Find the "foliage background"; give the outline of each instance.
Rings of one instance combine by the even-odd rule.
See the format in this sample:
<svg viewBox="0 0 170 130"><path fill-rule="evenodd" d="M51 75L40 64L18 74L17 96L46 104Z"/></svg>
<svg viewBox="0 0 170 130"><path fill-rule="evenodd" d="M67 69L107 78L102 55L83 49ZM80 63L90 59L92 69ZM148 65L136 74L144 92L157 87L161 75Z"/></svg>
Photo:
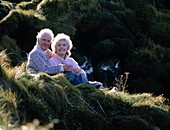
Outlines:
<svg viewBox="0 0 170 130"><path fill-rule="evenodd" d="M53 126L54 129L109 129L144 129L148 130L157 129L168 129L170 124L169 103L170 79L169 81L170 73L170 17L170 2L167 0L14 0L8 1L0 0L0 52L0 87L0 128L11 129L8 124L16 124L13 126L23 127L27 122L31 122L35 118L41 121L39 125L35 122L28 127L34 127L34 129L41 129L40 125L45 125L48 129L52 125L47 123L53 122L53 119L59 119L60 122ZM105 83L108 87L117 85L113 81L116 76L123 75L125 71L130 73L127 83L129 87L125 90L130 93L120 92L111 94L106 91L101 91L86 85L73 86L61 75L51 77L43 73L34 78L25 73L26 54L32 49L36 41L35 37L38 31L44 28L51 28L56 36L57 33L63 32L71 36L74 46L72 51L72 55L81 65L83 62L83 57L86 56L90 59L91 63L94 67L94 79ZM102 63L113 67L118 60L120 63L120 70L114 75L109 71L101 71L100 66Z"/></svg>
<svg viewBox="0 0 170 130"><path fill-rule="evenodd" d="M126 71L131 73L128 82L129 86L127 91L132 92L150 92L156 94L165 94L165 96L169 98L170 96L168 92L170 88L170 83L169 79L170 71L170 55L169 57L170 49L170 22L169 0L90 0L32 0L22 1L11 0L10 2L1 0L0 3L1 8L0 15L1 20L0 23L0 38L1 50L5 49L9 52L14 52L10 45L14 42L21 48L20 55L10 54L14 66L19 64L26 59L24 59L24 52L29 52L33 47L35 43L35 36L40 29L48 27L53 30L55 35L60 32L63 32L71 36L74 46L72 53L74 58L81 64L81 58L84 56L89 56L91 63L94 67L94 73L93 75L94 79L103 82L108 86L112 86L114 77L124 73ZM99 67L99 63L114 63L116 58L120 63L121 69L116 75L112 75L107 71L104 79L102 74Z"/></svg>

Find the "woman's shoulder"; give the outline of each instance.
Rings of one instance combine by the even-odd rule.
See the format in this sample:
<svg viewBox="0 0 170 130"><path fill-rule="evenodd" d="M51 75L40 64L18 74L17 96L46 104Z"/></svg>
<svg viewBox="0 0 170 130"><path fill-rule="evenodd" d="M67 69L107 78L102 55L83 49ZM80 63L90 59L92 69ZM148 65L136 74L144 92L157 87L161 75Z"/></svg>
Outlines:
<svg viewBox="0 0 170 130"><path fill-rule="evenodd" d="M66 60L76 62L74 58L70 57L67 57Z"/></svg>
<svg viewBox="0 0 170 130"><path fill-rule="evenodd" d="M78 63L74 58L70 57L69 58L66 62L71 64L74 65L78 65Z"/></svg>

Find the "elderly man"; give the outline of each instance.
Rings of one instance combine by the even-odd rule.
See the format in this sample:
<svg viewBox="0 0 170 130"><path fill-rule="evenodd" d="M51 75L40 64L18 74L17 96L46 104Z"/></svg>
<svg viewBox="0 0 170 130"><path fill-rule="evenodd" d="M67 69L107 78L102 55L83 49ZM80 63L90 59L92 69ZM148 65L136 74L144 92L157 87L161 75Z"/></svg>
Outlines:
<svg viewBox="0 0 170 130"><path fill-rule="evenodd" d="M50 57L48 56L46 52L49 48L54 37L52 30L45 28L40 31L36 37L37 39L36 44L31 52L29 53L27 65L27 72L32 74L36 74L40 72L44 72L50 75L58 74L59 73L63 73L65 71L72 71L70 65L60 65L54 66L50 65L49 60Z"/></svg>

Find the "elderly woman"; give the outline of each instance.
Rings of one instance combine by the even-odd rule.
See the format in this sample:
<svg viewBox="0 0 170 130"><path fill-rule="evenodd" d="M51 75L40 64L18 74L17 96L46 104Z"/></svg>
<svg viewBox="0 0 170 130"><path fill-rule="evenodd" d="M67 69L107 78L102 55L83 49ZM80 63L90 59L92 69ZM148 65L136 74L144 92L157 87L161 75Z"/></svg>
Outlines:
<svg viewBox="0 0 170 130"><path fill-rule="evenodd" d="M95 81L91 81L89 82L86 75L85 71L82 69L80 67L76 61L71 57L70 58L71 53L70 50L71 50L73 46L72 41L71 41L69 36L63 33L59 33L54 39L54 40L51 45L51 48L53 52L53 57L49 59L50 64L54 66L59 65L67 65L71 66L71 71L69 72L65 72L67 78L72 84L77 85L82 83L89 84L90 84L97 87L97 86L100 87L102 86L102 83Z"/></svg>
<svg viewBox="0 0 170 130"><path fill-rule="evenodd" d="M29 54L28 57L27 68L27 72L32 74L36 74L40 72L44 72L50 75L52 75L64 72L65 71L71 71L70 68L72 68L68 65L54 65L52 66L49 62L49 58L50 58L46 53L50 46L52 41L53 41L54 35L51 29L45 28L40 31L36 37L37 41L36 40L36 44L33 49Z"/></svg>
<svg viewBox="0 0 170 130"><path fill-rule="evenodd" d="M54 66L59 65L67 65L71 66L71 71L69 72L65 72L67 78L72 84L76 85L82 83L88 83L88 80L85 71L79 67L78 63L71 57L70 58L71 53L70 50L71 50L73 46L69 36L63 33L59 33L54 39L54 40L51 45L52 50L54 54L53 53L53 57L49 60L50 64Z"/></svg>

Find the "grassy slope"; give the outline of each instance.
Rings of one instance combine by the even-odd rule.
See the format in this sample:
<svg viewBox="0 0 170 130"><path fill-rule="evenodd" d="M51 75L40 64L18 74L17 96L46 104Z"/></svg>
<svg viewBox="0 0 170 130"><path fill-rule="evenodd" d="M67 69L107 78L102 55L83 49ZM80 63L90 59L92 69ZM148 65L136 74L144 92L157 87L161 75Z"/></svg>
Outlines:
<svg viewBox="0 0 170 130"><path fill-rule="evenodd" d="M1 67L0 72L0 84L1 88L0 97L0 103L1 107L0 112L3 117L4 118L0 117L0 128L9 129L11 128L7 124L13 124L12 126L18 129L25 126L26 127L31 127L28 123L32 122L32 126L34 126L34 129L41 129L42 126L47 129L90 129L94 129L99 130L108 129L143 129L154 129L154 127L158 127L162 129L168 129L170 123L170 119L169 106L165 103L166 99L162 96L158 96L156 97L151 94L147 93L137 94L129 94L128 92L124 92L110 93L106 90L101 91L91 86L87 85L83 85L74 86L69 83L64 77L64 75L60 74L53 76L52 77L44 73L39 73L41 74L35 76L27 75L25 71L25 62L20 66L13 68L10 65L8 58L4 52L0 52L0 63ZM58 122L51 126L49 123L54 121L54 118ZM37 119L41 123L37 125L36 121L32 120Z"/></svg>

